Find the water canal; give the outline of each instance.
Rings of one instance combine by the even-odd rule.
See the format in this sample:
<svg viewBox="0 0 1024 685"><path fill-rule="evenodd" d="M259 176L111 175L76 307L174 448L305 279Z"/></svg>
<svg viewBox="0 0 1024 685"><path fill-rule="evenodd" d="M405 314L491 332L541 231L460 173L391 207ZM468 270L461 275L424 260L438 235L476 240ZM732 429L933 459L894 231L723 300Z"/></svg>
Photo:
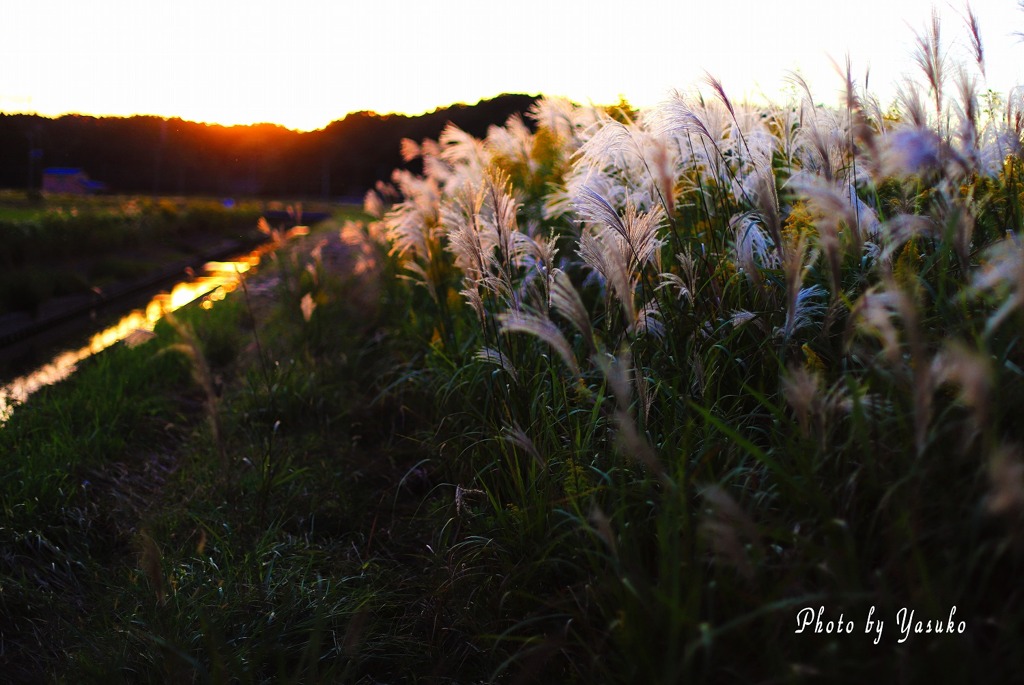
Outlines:
<svg viewBox="0 0 1024 685"><path fill-rule="evenodd" d="M154 295L145 306L124 313L117 322L92 333L85 344L62 350L45 363L31 371L5 383L0 389L0 425L8 419L19 404L26 402L31 395L40 389L58 382L72 375L80 362L122 341L131 344L135 341L146 339L157 323L168 313L199 300L199 306L209 309L240 285L245 274L259 265L261 261L280 246L282 242L271 241L225 261L208 261L196 275ZM284 235L284 240L309 233L307 226L296 226Z"/></svg>

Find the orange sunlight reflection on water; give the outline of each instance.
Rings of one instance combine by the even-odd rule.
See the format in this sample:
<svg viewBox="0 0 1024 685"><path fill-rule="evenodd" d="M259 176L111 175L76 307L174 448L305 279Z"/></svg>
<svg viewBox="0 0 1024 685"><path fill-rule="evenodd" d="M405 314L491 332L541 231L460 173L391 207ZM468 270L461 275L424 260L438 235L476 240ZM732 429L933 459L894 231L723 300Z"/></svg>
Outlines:
<svg viewBox="0 0 1024 685"><path fill-rule="evenodd" d="M123 316L117 324L93 335L84 347L59 353L48 363L29 374L15 379L0 389L0 425L9 418L18 404L26 401L28 397L43 387L59 382L72 374L79 362L110 347L119 341L126 340L128 344L147 339L158 321L168 312L172 312L200 298L204 298L200 305L204 309L209 309L239 285L242 274L259 264L262 256L276 248L277 242L270 242L260 246L247 255L230 262L209 262L203 266L203 274L191 281L177 283L169 293L159 293L142 309L137 309ZM306 227L297 227L288 233L288 237L308 234Z"/></svg>

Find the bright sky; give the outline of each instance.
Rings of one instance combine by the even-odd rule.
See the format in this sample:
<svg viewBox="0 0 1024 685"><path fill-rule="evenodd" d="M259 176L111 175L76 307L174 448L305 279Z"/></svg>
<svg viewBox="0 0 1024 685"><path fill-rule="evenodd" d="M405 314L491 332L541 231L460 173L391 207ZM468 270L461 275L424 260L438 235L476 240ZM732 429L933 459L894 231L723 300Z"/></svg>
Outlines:
<svg viewBox="0 0 1024 685"><path fill-rule="evenodd" d="M358 3L332 0L4 0L0 8L0 112L76 113L103 115L153 114L229 124L269 121L300 129L317 129L353 110L418 113L457 102L471 103L506 92L561 94L580 102L615 103L620 94L638 106L662 101L673 88L687 90L707 71L720 79L733 100L783 92L786 70L798 69L811 83L818 100L832 103L841 84L828 58L841 62L849 52L858 80L871 65L870 90L887 102L900 75L914 70L911 54L915 31L923 31L934 5L943 19L942 36L953 60L969 61L963 0L949 3L917 0L521 0L515 3L480 0L385 0ZM974 0L988 61L986 86L1003 93L1024 80L1024 46L1013 33L1024 30L1024 14L1013 0Z"/></svg>

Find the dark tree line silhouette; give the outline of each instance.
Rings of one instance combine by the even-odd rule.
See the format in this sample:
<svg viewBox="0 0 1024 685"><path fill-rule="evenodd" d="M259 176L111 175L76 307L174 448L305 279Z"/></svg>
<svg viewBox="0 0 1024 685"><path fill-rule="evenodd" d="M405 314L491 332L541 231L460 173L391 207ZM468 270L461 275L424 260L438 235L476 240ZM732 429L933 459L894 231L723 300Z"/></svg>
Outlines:
<svg viewBox="0 0 1024 685"><path fill-rule="evenodd" d="M272 124L227 127L149 116L114 118L68 115L55 119L31 115L0 115L0 188L39 188L44 167L78 167L116 193L203 194L306 197L311 198L359 198L379 180L387 180L394 168L405 166L399 154L401 138L436 138L449 122L478 137L485 135L489 125L504 123L510 115L527 111L537 98L524 95L503 95L471 106L455 105L416 117L357 112L314 132L297 132Z"/></svg>

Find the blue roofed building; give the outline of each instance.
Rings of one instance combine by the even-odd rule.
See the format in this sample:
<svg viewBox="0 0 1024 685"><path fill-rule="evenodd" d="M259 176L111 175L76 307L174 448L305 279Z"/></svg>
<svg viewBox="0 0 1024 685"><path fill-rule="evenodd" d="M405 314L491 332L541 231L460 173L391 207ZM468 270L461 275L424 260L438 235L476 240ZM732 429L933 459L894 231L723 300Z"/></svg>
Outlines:
<svg viewBox="0 0 1024 685"><path fill-rule="evenodd" d="M71 167L51 167L43 170L42 189L43 193L83 195L106 191L106 184L98 181L91 180L82 169Z"/></svg>

